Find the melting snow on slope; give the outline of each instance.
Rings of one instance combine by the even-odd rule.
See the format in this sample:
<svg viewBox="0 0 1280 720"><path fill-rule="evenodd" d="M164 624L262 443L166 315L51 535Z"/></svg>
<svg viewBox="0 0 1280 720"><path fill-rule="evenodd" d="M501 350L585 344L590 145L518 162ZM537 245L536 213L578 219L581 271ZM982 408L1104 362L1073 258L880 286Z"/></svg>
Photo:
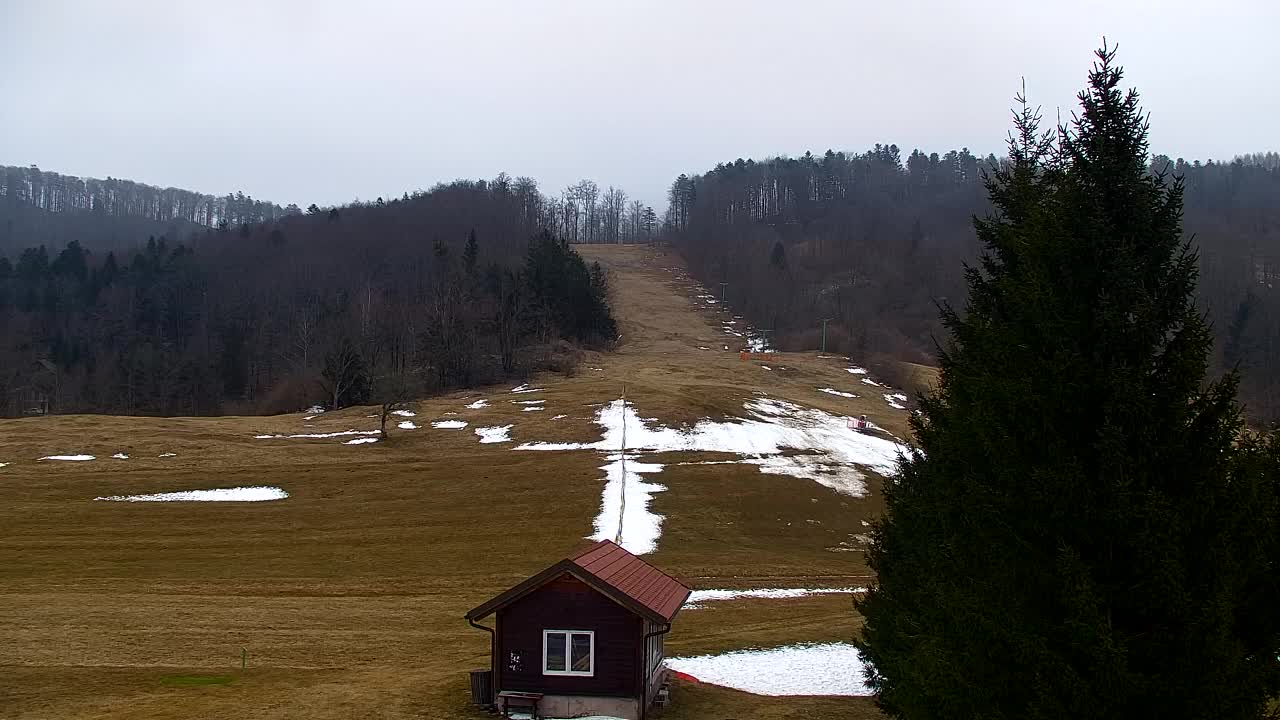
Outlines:
<svg viewBox="0 0 1280 720"><path fill-rule="evenodd" d="M868 378L862 378L861 382L868 385L879 387L882 385Z"/></svg>
<svg viewBox="0 0 1280 720"><path fill-rule="evenodd" d="M903 405L899 402L904 402L908 399L905 395L898 393L893 394L884 394L884 397L887 403L892 407L896 409L904 410L907 408Z"/></svg>
<svg viewBox="0 0 1280 720"><path fill-rule="evenodd" d="M415 417L416 413L411 411L405 410L394 410L391 414L403 417Z"/></svg>
<svg viewBox="0 0 1280 720"><path fill-rule="evenodd" d="M432 422L432 427L439 429L462 429L468 426L467 421L455 420L444 420Z"/></svg>
<svg viewBox="0 0 1280 720"><path fill-rule="evenodd" d="M475 401L465 406L468 409L481 409L488 406L488 400L483 398Z"/></svg>
<svg viewBox="0 0 1280 720"><path fill-rule="evenodd" d="M864 664L855 646L844 643L794 645L763 650L744 650L720 654L666 659L666 665L673 670L693 676L700 681L763 695L869 696L873 693L863 680Z"/></svg>
<svg viewBox="0 0 1280 720"><path fill-rule="evenodd" d="M700 609L699 603L747 598L752 599L786 599L829 594L849 594L866 592L865 588L844 587L846 588L777 588L740 590L732 589L720 589L694 590L689 597L684 609Z"/></svg>
<svg viewBox="0 0 1280 720"><path fill-rule="evenodd" d="M354 429L345 431L328 433L319 433L280 435L263 434L254 436L257 439L323 439L354 435L377 435L381 432L377 430L359 431Z"/></svg>
<svg viewBox="0 0 1280 720"><path fill-rule="evenodd" d="M593 540L614 540L621 527L624 531L622 546L636 555L654 552L661 533L662 516L647 509L653 493L664 491L666 486L644 481L642 474L660 473L664 466L660 464L636 462L634 453L627 453L624 478L622 453L613 453L608 456L609 463L600 467L606 474L606 483L602 497L602 507L593 522L595 532L589 538Z"/></svg>
<svg viewBox="0 0 1280 720"><path fill-rule="evenodd" d="M847 470L859 479L856 485L848 482L818 482L851 495L859 496L866 491L860 482L861 476L852 466L862 466L884 475L896 473L899 445L886 439L847 430L847 418L773 399L757 398L743 404L753 418L723 422L704 420L687 429L651 426L638 416L629 403L625 410L628 450L725 452L749 456L740 461L762 465L762 470L812 479L819 465L838 476ZM620 400L609 404L597 412L596 422L604 428L604 439L593 443L528 443L518 446L516 450L618 450L621 446L624 411ZM818 453L813 455L782 455L786 449Z"/></svg>
<svg viewBox="0 0 1280 720"><path fill-rule="evenodd" d="M57 455L41 457L39 460L62 461L74 461L79 462L88 461L92 461L96 459L96 457L92 455L79 454L77 455Z"/></svg>
<svg viewBox="0 0 1280 720"><path fill-rule="evenodd" d="M520 394L536 392L539 392L543 390L543 388L530 388L528 384L523 384L511 390L512 393Z"/></svg>
<svg viewBox="0 0 1280 720"><path fill-rule="evenodd" d="M284 499L288 497L288 493L277 487L253 486L204 490L195 490L139 495L98 497L94 500L117 502L258 502Z"/></svg>
<svg viewBox="0 0 1280 720"><path fill-rule="evenodd" d="M483 444L507 442L510 441L510 431L513 425L504 425L506 426L485 427L475 428L474 432L480 438L479 442Z"/></svg>
<svg viewBox="0 0 1280 720"><path fill-rule="evenodd" d="M859 397L858 395L851 393L839 391L832 388L819 388L819 391L827 394L834 395L846 398L855 398Z"/></svg>
<svg viewBox="0 0 1280 720"><path fill-rule="evenodd" d="M349 445L355 445L375 443L379 441L379 438L373 437L362 437L346 441L344 444Z"/></svg>
<svg viewBox="0 0 1280 720"><path fill-rule="evenodd" d="M863 375L867 374L867 370L863 368L859 367L853 367L851 368L847 368L847 372L852 374Z"/></svg>
<svg viewBox="0 0 1280 720"><path fill-rule="evenodd" d="M887 476L896 473L899 445L886 439L848 431L847 418L781 401L759 398L744 403L752 418L723 422L704 420L689 428L667 428L638 416L633 407L619 399L597 410L596 423L603 428L603 439L589 443L523 443L515 450L592 450L612 452L610 465L603 467L608 471L619 460L625 423L628 465L623 546L637 555L653 551L663 518L647 510L652 493L666 488L641 481L636 473L661 471L661 465L640 465L644 470L631 469L638 452L704 451L732 453L744 456L740 460L711 461L715 464L740 463L757 465L761 472L812 480L841 493L857 497L865 494L864 476L857 467L865 467ZM595 524L598 536L603 528L617 529L620 488L613 483L614 476L610 473ZM790 450L811 454L785 454Z"/></svg>
<svg viewBox="0 0 1280 720"><path fill-rule="evenodd" d="M419 427L414 422L409 420L405 420L398 423L397 427L400 429L409 430L418 429Z"/></svg>

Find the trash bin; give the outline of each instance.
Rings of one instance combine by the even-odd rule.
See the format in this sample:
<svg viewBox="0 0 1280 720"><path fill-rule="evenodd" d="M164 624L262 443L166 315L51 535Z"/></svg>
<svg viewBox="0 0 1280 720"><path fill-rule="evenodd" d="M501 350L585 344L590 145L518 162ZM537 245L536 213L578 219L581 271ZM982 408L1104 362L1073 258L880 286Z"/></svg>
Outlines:
<svg viewBox="0 0 1280 720"><path fill-rule="evenodd" d="M491 669L483 669L470 671L471 699L473 705L488 707L493 705L494 701L493 680L493 674Z"/></svg>

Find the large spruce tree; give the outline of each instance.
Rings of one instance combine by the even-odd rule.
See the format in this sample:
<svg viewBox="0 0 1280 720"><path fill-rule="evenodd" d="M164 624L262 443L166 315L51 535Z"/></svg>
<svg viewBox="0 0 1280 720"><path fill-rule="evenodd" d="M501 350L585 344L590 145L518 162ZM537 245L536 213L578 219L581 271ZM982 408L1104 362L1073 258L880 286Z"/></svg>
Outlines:
<svg viewBox="0 0 1280 720"><path fill-rule="evenodd" d="M882 708L902 718L1257 718L1280 687L1280 613L1276 443L1243 429L1232 376L1206 383L1211 334L1195 305L1196 259L1181 231L1182 182L1148 172L1147 122L1134 91L1123 92L1113 50L1102 48L1072 124L1042 135L1025 101L1010 143L1010 159L987 180L995 214L975 224L986 251L979 267L967 269L969 299L963 314L943 309L951 339L941 354L941 381L913 422L918 447L905 458L901 475L886 482L887 516L877 525L870 560L880 582L858 605L867 620L860 645Z"/></svg>

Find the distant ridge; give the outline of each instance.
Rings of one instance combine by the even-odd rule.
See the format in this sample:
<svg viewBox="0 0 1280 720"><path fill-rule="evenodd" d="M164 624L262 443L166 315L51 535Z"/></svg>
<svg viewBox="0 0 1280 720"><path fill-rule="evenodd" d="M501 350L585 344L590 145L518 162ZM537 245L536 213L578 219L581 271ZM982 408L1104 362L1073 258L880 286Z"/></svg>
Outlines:
<svg viewBox="0 0 1280 720"><path fill-rule="evenodd" d="M119 178L102 179L65 175L32 167L0 166L0 196L6 205L24 205L49 212L93 212L116 217L137 217L158 222L182 221L207 227L216 227L223 223L231 226L273 219L297 210L296 206L284 208L274 203L255 199L240 192L218 196L171 187L164 188Z"/></svg>

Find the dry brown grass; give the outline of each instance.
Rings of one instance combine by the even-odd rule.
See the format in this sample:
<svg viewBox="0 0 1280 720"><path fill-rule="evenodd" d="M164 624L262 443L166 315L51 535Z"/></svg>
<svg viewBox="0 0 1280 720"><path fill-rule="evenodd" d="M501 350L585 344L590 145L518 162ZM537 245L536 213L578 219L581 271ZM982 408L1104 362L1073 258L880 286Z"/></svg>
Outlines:
<svg viewBox="0 0 1280 720"><path fill-rule="evenodd" d="M255 440L253 434L373 429L372 410L356 408L303 421L302 416L157 419L81 416L0 421L0 489L0 718L471 718L465 671L487 665L487 637L462 621L464 611L574 549L589 530L601 498L600 459L589 452L520 452L475 442L474 426L514 423L513 440L597 439L592 406L626 393L641 414L668 424L737 413L755 391L844 414L865 414L901 437L906 413L890 409L876 393L852 401L815 392L825 386L859 392L858 383L838 362L800 354L778 356L769 372L726 351L716 315L672 278L677 259L637 247L592 247L584 252L612 269L624 342L615 354L588 354L575 377L536 377L541 394L512 396L506 387L429 399L418 407L419 431L394 431L390 442L355 447L330 440ZM752 465L668 466L653 507L667 517L655 562L699 587L789 584L856 585L869 574L860 552L829 552L879 509L879 496L853 500L803 480L760 474ZM788 601L729 602L681 614L667 647L673 655L813 640L850 639L858 626L847 599L827 596ZM869 699L761 698L721 688L680 685L667 718L875 717ZM268 483L288 490L289 500L271 503L128 504L92 502L95 496L242 485ZM173 687L164 678L179 674L235 674L230 684ZM473 425L462 431L434 430L428 424L451 411ZM91 463L35 462L42 455L82 452L99 456ZM548 411L524 413L510 399L545 398ZM470 397L490 397L487 409L465 410ZM242 647L248 651L248 673L238 674ZM132 456L125 462L108 458L119 450Z"/></svg>

